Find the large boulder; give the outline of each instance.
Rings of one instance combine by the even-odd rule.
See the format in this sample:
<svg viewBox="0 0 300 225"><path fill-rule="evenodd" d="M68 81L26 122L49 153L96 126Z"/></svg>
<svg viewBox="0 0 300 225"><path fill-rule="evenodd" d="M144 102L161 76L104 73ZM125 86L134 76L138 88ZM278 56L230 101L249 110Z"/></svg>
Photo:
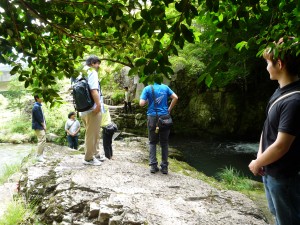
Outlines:
<svg viewBox="0 0 300 225"><path fill-rule="evenodd" d="M72 224L76 225L87 224L127 224L188 225L203 224L224 225L228 224L243 225L247 224L266 225L267 222L263 214L251 200L238 192L219 190L200 180L175 173L171 171L166 175L160 173L154 174L149 173L149 169L146 165L148 156L146 152L148 139L132 137L113 142L114 159L105 161L99 166L87 166L82 164L83 155L79 152L65 147L49 144L46 150L47 162L28 166L23 171L23 175L20 182L20 188L21 192L27 200L36 203L38 207L37 213L40 217L42 222L49 225L54 224Z"/></svg>

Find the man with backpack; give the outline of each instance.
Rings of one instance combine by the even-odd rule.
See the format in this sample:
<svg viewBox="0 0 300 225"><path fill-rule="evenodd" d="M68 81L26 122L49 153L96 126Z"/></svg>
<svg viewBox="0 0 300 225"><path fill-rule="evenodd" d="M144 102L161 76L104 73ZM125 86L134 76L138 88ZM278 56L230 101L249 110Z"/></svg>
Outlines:
<svg viewBox="0 0 300 225"><path fill-rule="evenodd" d="M97 166L101 165L101 162L95 158L95 155L99 155L97 146L99 142L100 136L99 134L101 125L101 106L100 97L101 91L99 82L98 77L98 72L101 61L97 56L90 56L86 61L86 65L84 69L86 73L87 77L87 82L89 86L91 97L93 98L94 104L91 108L87 110L80 113L81 117L86 129L85 136L85 156L82 164L88 165L92 165Z"/></svg>

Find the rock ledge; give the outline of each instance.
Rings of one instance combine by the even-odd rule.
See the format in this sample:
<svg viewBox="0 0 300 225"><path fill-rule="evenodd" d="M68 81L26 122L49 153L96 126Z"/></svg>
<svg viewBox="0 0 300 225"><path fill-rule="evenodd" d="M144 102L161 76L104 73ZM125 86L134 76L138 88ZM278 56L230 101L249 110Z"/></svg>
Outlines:
<svg viewBox="0 0 300 225"><path fill-rule="evenodd" d="M131 224L136 225L142 224L165 225L219 225L230 224L239 225L262 225L267 223L263 214L250 199L240 193L215 189L202 181L171 172L167 176L160 173L150 174L149 169L144 163L147 162L146 139L134 137L114 142L113 146L115 159L106 161L99 167L82 165L83 155L66 147L48 144L46 152L47 163L38 163L24 167L20 183L20 191L28 201L32 201L38 204L37 212L40 216L42 222L48 225L55 224L90 225L94 224L105 225Z"/></svg>

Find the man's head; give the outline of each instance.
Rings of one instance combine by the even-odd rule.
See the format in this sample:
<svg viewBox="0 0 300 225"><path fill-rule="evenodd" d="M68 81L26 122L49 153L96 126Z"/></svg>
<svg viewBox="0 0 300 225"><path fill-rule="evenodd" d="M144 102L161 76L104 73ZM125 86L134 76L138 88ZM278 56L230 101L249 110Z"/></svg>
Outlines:
<svg viewBox="0 0 300 225"><path fill-rule="evenodd" d="M153 77L153 81L158 84L161 84L163 81L163 76L160 74L154 74Z"/></svg>
<svg viewBox="0 0 300 225"><path fill-rule="evenodd" d="M125 91L128 91L128 87L124 87Z"/></svg>
<svg viewBox="0 0 300 225"><path fill-rule="evenodd" d="M35 101L41 103L42 101L41 97L40 99L38 95L34 95L34 97Z"/></svg>
<svg viewBox="0 0 300 225"><path fill-rule="evenodd" d="M271 62L274 67L278 64L280 64L280 66L284 67L288 74L294 76L298 76L300 72L300 55L296 56L295 52L294 54L290 49L284 49L283 46L284 40L285 39L281 38L280 39L273 47L269 47L264 51L263 56L267 61ZM291 41L295 38L291 37L287 39L287 41Z"/></svg>
<svg viewBox="0 0 300 225"><path fill-rule="evenodd" d="M93 55L87 58L89 59L86 60L86 64L87 66L95 68L97 71L99 68L99 64L100 66L101 60L96 56Z"/></svg>
<svg viewBox="0 0 300 225"><path fill-rule="evenodd" d="M69 120L71 117L76 115L75 112L70 112L68 115Z"/></svg>

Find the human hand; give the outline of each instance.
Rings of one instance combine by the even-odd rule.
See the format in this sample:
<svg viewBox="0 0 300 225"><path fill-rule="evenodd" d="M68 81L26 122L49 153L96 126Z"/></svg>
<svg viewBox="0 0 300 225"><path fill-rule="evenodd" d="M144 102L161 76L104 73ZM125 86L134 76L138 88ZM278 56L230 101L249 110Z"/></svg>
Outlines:
<svg viewBox="0 0 300 225"><path fill-rule="evenodd" d="M257 160L252 160L248 167L249 167L250 171L256 176L259 175L263 176L264 174L263 168L262 167L258 165Z"/></svg>
<svg viewBox="0 0 300 225"><path fill-rule="evenodd" d="M97 104L95 109L92 111L96 114L99 113L101 109L100 104Z"/></svg>

